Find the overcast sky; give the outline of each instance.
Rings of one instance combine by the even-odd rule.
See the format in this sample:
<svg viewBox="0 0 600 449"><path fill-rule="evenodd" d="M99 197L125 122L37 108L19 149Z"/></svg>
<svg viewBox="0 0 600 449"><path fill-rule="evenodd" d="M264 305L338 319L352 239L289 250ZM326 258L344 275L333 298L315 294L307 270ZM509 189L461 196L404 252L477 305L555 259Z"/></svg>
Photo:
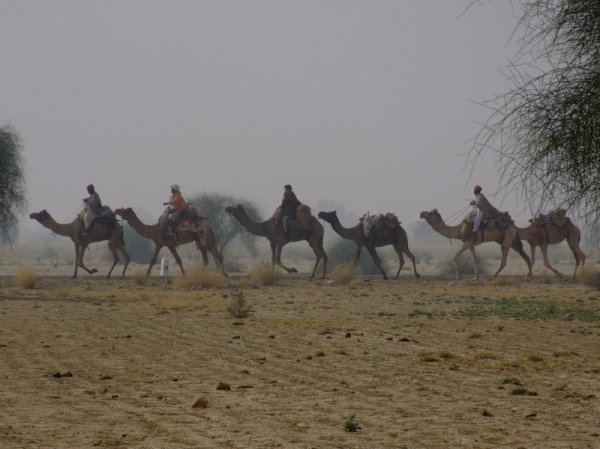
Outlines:
<svg viewBox="0 0 600 449"><path fill-rule="evenodd" d="M104 203L114 207L128 206L145 210L159 217L172 183L179 183L186 198L202 192L217 192L253 199L268 215L280 202L284 184L291 183L299 198L316 209L321 201L333 202L354 213L394 211L404 223L418 221L419 211L436 207L447 217L465 208L472 197L472 184L479 183L489 195L495 192L498 179L491 159L481 162L470 181L463 155L489 111L476 104L510 87L500 70L516 52L510 39L519 11L511 1L483 1L462 14L471 0L296 0L244 1L52 0L0 0L0 123L12 122L24 139L30 212L45 208L59 221L70 221L81 207L87 183L94 183ZM493 202L526 221L516 201L490 197Z"/></svg>

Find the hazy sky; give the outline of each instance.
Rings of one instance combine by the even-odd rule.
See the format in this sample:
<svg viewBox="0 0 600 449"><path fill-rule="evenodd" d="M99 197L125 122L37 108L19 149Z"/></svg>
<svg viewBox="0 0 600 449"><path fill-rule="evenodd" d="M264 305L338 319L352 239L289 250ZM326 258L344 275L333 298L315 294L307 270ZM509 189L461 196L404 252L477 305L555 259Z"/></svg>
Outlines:
<svg viewBox="0 0 600 449"><path fill-rule="evenodd" d="M159 216L172 183L180 184L185 197L210 191L253 199L268 214L280 203L284 184L291 183L299 198L316 209L319 201L332 201L355 213L394 211L404 223L416 222L420 211L437 207L445 217L463 209L472 197L472 184L483 184L485 193L494 193L498 181L491 159L481 163L469 182L463 156L488 112L477 103L509 88L500 70L514 54L515 45L509 41L519 12L510 1L484 1L462 14L470 0L296 0L247 1L50 0L0 0L0 123L12 122L24 138L30 211L46 208L58 221L70 221L81 206L87 183L94 183L104 203L115 207L132 206ZM519 207L514 200L489 199L519 217Z"/></svg>

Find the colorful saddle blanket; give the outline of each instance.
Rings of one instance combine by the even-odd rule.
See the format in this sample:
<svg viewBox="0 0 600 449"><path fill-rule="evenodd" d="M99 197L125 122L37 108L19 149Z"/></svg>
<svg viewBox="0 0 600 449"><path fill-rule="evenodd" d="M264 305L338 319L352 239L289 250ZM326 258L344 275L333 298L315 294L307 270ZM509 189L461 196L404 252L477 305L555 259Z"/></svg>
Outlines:
<svg viewBox="0 0 600 449"><path fill-rule="evenodd" d="M197 219L185 218L177 224L175 231L180 232L188 231L195 232L199 235L201 245L206 247L206 223L201 219Z"/></svg>

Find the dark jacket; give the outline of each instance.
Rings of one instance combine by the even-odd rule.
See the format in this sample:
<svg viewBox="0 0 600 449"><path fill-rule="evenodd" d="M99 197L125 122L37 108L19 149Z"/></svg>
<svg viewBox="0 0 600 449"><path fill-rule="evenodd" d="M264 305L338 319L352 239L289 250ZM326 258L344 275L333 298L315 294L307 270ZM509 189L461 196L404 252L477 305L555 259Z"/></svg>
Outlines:
<svg viewBox="0 0 600 449"><path fill-rule="evenodd" d="M296 214L297 208L301 203L297 198L295 194L292 190L285 190L284 193L282 202L281 207L282 212L282 216L287 217L294 219L296 218Z"/></svg>

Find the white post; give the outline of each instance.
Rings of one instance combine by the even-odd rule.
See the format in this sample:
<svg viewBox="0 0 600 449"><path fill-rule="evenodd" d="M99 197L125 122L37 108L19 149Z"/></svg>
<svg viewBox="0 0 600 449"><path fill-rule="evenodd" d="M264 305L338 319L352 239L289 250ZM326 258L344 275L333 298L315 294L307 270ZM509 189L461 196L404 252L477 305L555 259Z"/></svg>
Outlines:
<svg viewBox="0 0 600 449"><path fill-rule="evenodd" d="M161 259L161 263L160 276L168 276L168 268L169 262L168 258L164 257Z"/></svg>

